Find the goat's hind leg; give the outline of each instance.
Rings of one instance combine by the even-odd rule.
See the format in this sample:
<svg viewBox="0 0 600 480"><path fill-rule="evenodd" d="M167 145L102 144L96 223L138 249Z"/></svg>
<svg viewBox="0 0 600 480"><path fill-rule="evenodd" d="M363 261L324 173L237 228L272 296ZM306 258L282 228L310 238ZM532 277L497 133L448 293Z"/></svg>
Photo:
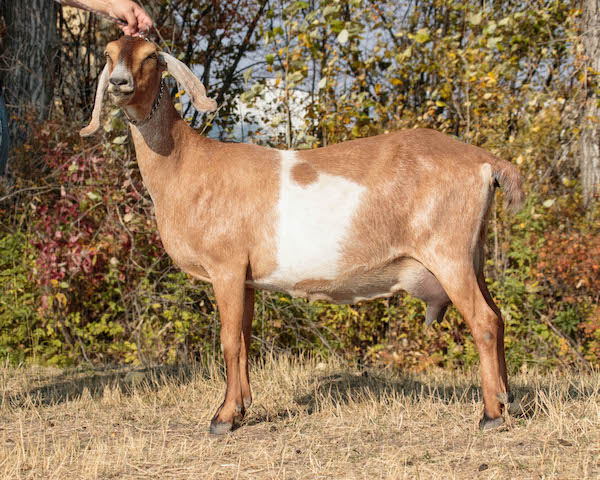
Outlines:
<svg viewBox="0 0 600 480"><path fill-rule="evenodd" d="M508 408L514 400L509 387L507 375L507 371L505 358L504 335L504 324L500 310L494 301L488 289L483 272L478 272L478 284L483 295L490 308L494 311L500 320L498 323L497 342L497 348L498 362L501 379L507 392L505 393L501 393L498 400Z"/></svg>
<svg viewBox="0 0 600 480"><path fill-rule="evenodd" d="M436 275L452 302L463 316L470 329L479 353L482 379L482 390L484 402L484 415L480 423L480 429L489 429L501 425L504 421L502 414L502 405L509 396L507 387L506 370L504 359L503 321L495 304L493 309L480 286L480 280L473 269L467 267L457 272L438 273Z"/></svg>

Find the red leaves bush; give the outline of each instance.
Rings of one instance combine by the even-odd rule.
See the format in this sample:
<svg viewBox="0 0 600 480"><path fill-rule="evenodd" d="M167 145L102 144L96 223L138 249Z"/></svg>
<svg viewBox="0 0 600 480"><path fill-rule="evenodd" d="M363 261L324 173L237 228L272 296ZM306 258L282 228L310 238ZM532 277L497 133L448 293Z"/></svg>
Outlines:
<svg viewBox="0 0 600 480"><path fill-rule="evenodd" d="M565 301L574 302L597 297L600 291L600 232L575 232L565 233L547 232L544 236L545 240L539 255L540 260L536 274L540 280L550 285L554 291L563 295Z"/></svg>
<svg viewBox="0 0 600 480"><path fill-rule="evenodd" d="M552 310L570 310L576 313L577 328L578 334L577 343L583 347L583 354L592 363L598 363L600 356L600 310L598 306L600 299L600 226L592 222L582 229L562 232L554 230L547 231L544 235L544 241L538 255L539 261L534 274L545 288L544 294L547 298L547 303Z"/></svg>

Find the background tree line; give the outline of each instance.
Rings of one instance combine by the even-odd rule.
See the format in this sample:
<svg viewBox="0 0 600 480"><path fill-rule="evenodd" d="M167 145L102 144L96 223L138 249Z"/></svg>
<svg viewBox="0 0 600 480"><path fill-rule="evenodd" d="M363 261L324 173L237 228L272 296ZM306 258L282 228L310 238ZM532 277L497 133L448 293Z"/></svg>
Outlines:
<svg viewBox="0 0 600 480"><path fill-rule="evenodd" d="M183 116L198 130L220 139L253 141L286 148L311 148L404 128L431 127L487 149L517 164L527 180L527 207L516 218L505 217L501 202L495 206L490 229L488 274L506 320L509 360L514 367L529 363L580 365L598 364L600 351L600 244L598 102L598 1L537 0L492 2L435 0L257 1L172 0L145 5L158 27L157 43L191 65L220 106L218 113L200 117L185 101L185 93L169 84ZM96 145L81 141L75 134L90 113L105 44L120 34L103 20L62 8L49 0L22 2L3 0L1 78L16 146L11 151L10 171L0 190L0 354L14 359L65 364L81 361L173 361L206 354L218 347L218 324L211 289L200 282L194 285L165 258L120 114L109 111ZM256 350L333 351L366 361L385 362L416 369L431 365L471 364L477 355L460 317L453 311L442 324L425 330L421 303L405 296L353 306L333 306L259 292L254 332Z"/></svg>

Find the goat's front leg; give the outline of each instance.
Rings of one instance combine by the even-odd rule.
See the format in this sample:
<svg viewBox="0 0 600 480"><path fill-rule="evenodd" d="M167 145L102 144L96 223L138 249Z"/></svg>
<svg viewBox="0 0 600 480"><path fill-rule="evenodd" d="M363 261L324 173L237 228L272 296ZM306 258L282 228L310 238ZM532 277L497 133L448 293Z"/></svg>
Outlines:
<svg viewBox="0 0 600 480"><path fill-rule="evenodd" d="M232 430L243 417L244 409L240 378L240 359L242 335L242 321L245 305L245 271L223 275L225 276L212 280L221 320L221 342L226 366L227 384L225 399L214 415L210 427L210 432L214 434L223 434Z"/></svg>

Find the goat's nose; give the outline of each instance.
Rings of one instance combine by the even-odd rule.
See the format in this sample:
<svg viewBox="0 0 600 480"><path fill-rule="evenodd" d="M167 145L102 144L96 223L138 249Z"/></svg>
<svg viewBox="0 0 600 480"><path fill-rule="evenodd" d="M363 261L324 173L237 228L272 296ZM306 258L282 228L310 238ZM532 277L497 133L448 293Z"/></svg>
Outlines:
<svg viewBox="0 0 600 480"><path fill-rule="evenodd" d="M117 76L115 77L110 77L110 83L118 87L126 85L129 83L129 79L125 77Z"/></svg>

